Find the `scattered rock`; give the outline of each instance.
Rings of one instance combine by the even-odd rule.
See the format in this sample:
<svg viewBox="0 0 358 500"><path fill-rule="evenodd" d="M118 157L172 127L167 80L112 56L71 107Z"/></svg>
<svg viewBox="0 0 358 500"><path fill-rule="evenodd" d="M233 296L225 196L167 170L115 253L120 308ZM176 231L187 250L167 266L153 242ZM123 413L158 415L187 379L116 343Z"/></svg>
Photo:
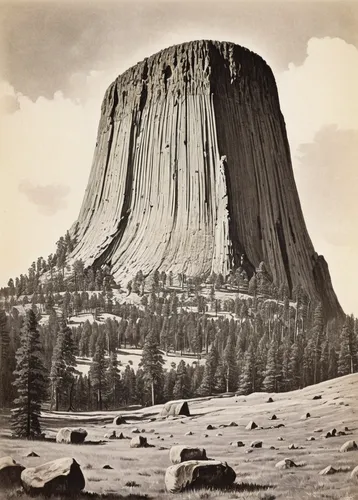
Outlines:
<svg viewBox="0 0 358 500"><path fill-rule="evenodd" d="M254 441L250 444L251 449L252 448L262 448L262 443L263 445L262 441L258 440L256 440Z"/></svg>
<svg viewBox="0 0 358 500"><path fill-rule="evenodd" d="M318 428L314 429L315 434L316 433L319 433L323 431L323 429L321 428Z"/></svg>
<svg viewBox="0 0 358 500"><path fill-rule="evenodd" d="M219 437L223 435L220 431L219 433L216 434L216 437Z"/></svg>
<svg viewBox="0 0 358 500"><path fill-rule="evenodd" d="M103 469L109 470L113 470L113 466L112 468L111 466L107 464L103 466Z"/></svg>
<svg viewBox="0 0 358 500"><path fill-rule="evenodd" d="M116 433L116 431L115 430L110 434L108 434L108 433L104 435L104 438L109 439L115 439L117 438Z"/></svg>
<svg viewBox="0 0 358 500"><path fill-rule="evenodd" d="M269 403L273 403L274 402L272 398L270 396L266 402Z"/></svg>
<svg viewBox="0 0 358 500"><path fill-rule="evenodd" d="M0 458L0 489L5 489L5 488L21 486L21 474L24 469L24 467L16 462L12 457L8 456Z"/></svg>
<svg viewBox="0 0 358 500"><path fill-rule="evenodd" d="M73 444L82 444L84 441L87 435L88 434L86 430L82 428L63 428L58 431L58 432L56 436L56 442L58 443Z"/></svg>
<svg viewBox="0 0 358 500"><path fill-rule="evenodd" d="M115 417L114 416L113 424L116 425L126 424L126 422L124 418L122 417L124 416L119 415Z"/></svg>
<svg viewBox="0 0 358 500"><path fill-rule="evenodd" d="M236 427L239 425L235 422L233 421L229 423L228 426L231 427Z"/></svg>
<svg viewBox="0 0 358 500"><path fill-rule="evenodd" d="M270 446L270 450L276 450L275 446Z"/></svg>
<svg viewBox="0 0 358 500"><path fill-rule="evenodd" d="M346 435L346 432L342 431L338 431L337 435L340 436Z"/></svg>
<svg viewBox="0 0 358 500"><path fill-rule="evenodd" d="M297 467L297 466L294 461L288 458L286 458L276 463L275 467L282 470L285 469L294 468L292 467Z"/></svg>
<svg viewBox="0 0 358 500"><path fill-rule="evenodd" d="M21 480L24 490L31 495L36 494L52 495L57 493L66 494L71 494L83 490L85 485L85 480L79 464L72 458L62 458L44 464L37 467L29 468L25 469L21 475Z"/></svg>
<svg viewBox="0 0 358 500"><path fill-rule="evenodd" d="M217 428L212 425L210 423L208 426L207 424L206 430L213 430Z"/></svg>
<svg viewBox="0 0 358 500"><path fill-rule="evenodd" d="M334 427L333 429L328 432L330 432L332 437L335 437L336 435L337 431Z"/></svg>
<svg viewBox="0 0 358 500"><path fill-rule="evenodd" d="M277 420L277 416L274 414L268 419L273 420Z"/></svg>
<svg viewBox="0 0 358 500"><path fill-rule="evenodd" d="M253 449L249 448L251 449L247 449L245 453L247 453L248 454L253 452Z"/></svg>
<svg viewBox="0 0 358 500"><path fill-rule="evenodd" d="M141 431L137 428L134 428L130 431L131 433L140 434Z"/></svg>
<svg viewBox="0 0 358 500"><path fill-rule="evenodd" d="M193 432L191 431L189 431L184 434L188 436L194 435L193 434Z"/></svg>
<svg viewBox="0 0 358 500"><path fill-rule="evenodd" d="M288 448L289 450L293 450L302 449L302 447L297 446L297 445L293 443L289 445Z"/></svg>
<svg viewBox="0 0 358 500"><path fill-rule="evenodd" d="M39 456L36 452L32 451L25 456L30 457L39 457Z"/></svg>
<svg viewBox="0 0 358 500"><path fill-rule="evenodd" d="M274 428L281 428L286 426L282 423L279 424L274 426Z"/></svg>
<svg viewBox="0 0 358 500"><path fill-rule="evenodd" d="M231 485L236 480L236 475L233 469L225 463L217 461L197 461L193 460L174 465L168 468L165 475L165 485L167 491L172 493L181 492L193 488L225 488Z"/></svg>
<svg viewBox="0 0 358 500"><path fill-rule="evenodd" d="M117 439L128 439L123 435L122 431L119 435L118 437L117 435Z"/></svg>
<svg viewBox="0 0 358 500"><path fill-rule="evenodd" d="M322 395L316 395L311 399L315 400L319 400L322 399Z"/></svg>
<svg viewBox="0 0 358 500"><path fill-rule="evenodd" d="M351 440L352 441L348 441L341 446L340 451L341 452L345 452L354 451L358 449L358 447L355 441Z"/></svg>
<svg viewBox="0 0 358 500"><path fill-rule="evenodd" d="M352 471L350 476L352 480L353 479L357 479L358 481L358 466L356 466Z"/></svg>
<svg viewBox="0 0 358 500"><path fill-rule="evenodd" d="M185 446L178 445L174 446L170 449L170 460L172 464L178 464L186 461L195 460L207 460L206 451L204 448L200 448Z"/></svg>
<svg viewBox="0 0 358 500"><path fill-rule="evenodd" d="M284 441L284 439L280 436L276 439L279 441Z"/></svg>
<svg viewBox="0 0 358 500"><path fill-rule="evenodd" d="M230 443L231 446L238 447L243 447L246 445L241 441L234 441Z"/></svg>
<svg viewBox="0 0 358 500"><path fill-rule="evenodd" d="M348 432L349 430L350 429L346 426L344 429L345 432Z"/></svg>
<svg viewBox="0 0 358 500"><path fill-rule="evenodd" d="M210 436L208 434L203 434L205 435L202 437L206 438Z"/></svg>
<svg viewBox="0 0 358 500"><path fill-rule="evenodd" d="M169 436L169 438L173 438L174 437L171 433Z"/></svg>
<svg viewBox="0 0 358 500"><path fill-rule="evenodd" d="M161 416L167 417L170 416L180 416L178 415L186 416L190 416L190 414L189 407L187 402L178 403L174 402L169 402L164 405L164 406L161 412Z"/></svg>
<svg viewBox="0 0 358 500"><path fill-rule="evenodd" d="M148 447L147 438L143 436L139 435L131 439L130 446L132 448L143 448Z"/></svg>
<svg viewBox="0 0 358 500"><path fill-rule="evenodd" d="M311 436L306 439L308 441L315 441L315 437Z"/></svg>
<svg viewBox="0 0 358 500"><path fill-rule="evenodd" d="M141 430L141 433L146 433L146 431L143 427Z"/></svg>
<svg viewBox="0 0 358 500"><path fill-rule="evenodd" d="M254 421L250 421L245 428L247 430L252 430L257 428L258 426Z"/></svg>
<svg viewBox="0 0 358 500"><path fill-rule="evenodd" d="M324 469L319 472L320 475L330 475L334 474L338 472L333 466L329 465Z"/></svg>
<svg viewBox="0 0 358 500"><path fill-rule="evenodd" d="M326 438L330 438L333 437L331 433L332 432L327 432L324 437Z"/></svg>
<svg viewBox="0 0 358 500"><path fill-rule="evenodd" d="M310 413L308 413L304 414L301 418L302 419L307 419L311 417Z"/></svg>

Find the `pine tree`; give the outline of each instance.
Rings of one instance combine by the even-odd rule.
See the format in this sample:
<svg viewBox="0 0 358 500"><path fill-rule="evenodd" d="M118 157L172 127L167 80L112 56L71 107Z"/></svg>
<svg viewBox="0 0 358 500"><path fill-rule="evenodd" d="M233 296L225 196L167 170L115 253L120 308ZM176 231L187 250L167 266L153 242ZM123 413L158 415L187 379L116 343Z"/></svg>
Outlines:
<svg viewBox="0 0 358 500"><path fill-rule="evenodd" d="M62 395L62 401L64 401L63 395L66 395L68 411L72 410L72 401L77 372L76 367L75 348L71 330L66 324L65 320L62 319L60 330L53 353L52 363L50 375L52 390L51 399L51 403L55 405L55 410L59 410L60 394Z"/></svg>
<svg viewBox="0 0 358 500"><path fill-rule="evenodd" d="M190 397L190 380L188 376L187 369L184 360L181 360L177 367L175 384L173 390L173 395L174 399L186 399Z"/></svg>
<svg viewBox="0 0 358 500"><path fill-rule="evenodd" d="M163 391L164 401L168 401L173 399L173 391L175 386L176 378L176 371L173 367L169 370L164 372L164 382Z"/></svg>
<svg viewBox="0 0 358 500"><path fill-rule="evenodd" d="M9 330L6 313L2 310L0 310L0 361L1 365L0 376L0 408L4 408L6 401L7 403L6 395L8 392L9 386L11 382L10 363L10 339Z"/></svg>
<svg viewBox="0 0 358 500"><path fill-rule="evenodd" d="M106 384L107 390L106 395L106 399L109 405L112 409L116 409L118 407L121 397L121 381L120 372L118 368L117 354L113 353L110 354L108 368L106 374Z"/></svg>
<svg viewBox="0 0 358 500"><path fill-rule="evenodd" d="M96 393L97 409L101 411L103 408L103 396L105 392L106 386L106 365L104 343L103 338L99 337L96 347L95 353L90 368L89 375L91 382L92 389Z"/></svg>
<svg viewBox="0 0 358 500"><path fill-rule="evenodd" d="M219 363L216 370L214 378L214 388L215 392L221 393L225 392L226 389L227 391L227 374L225 369L222 363Z"/></svg>
<svg viewBox="0 0 358 500"><path fill-rule="evenodd" d="M39 418L41 410L41 405L46 398L47 382L45 372L45 368L41 357L42 355L37 319L33 310L28 310L20 341L20 346L16 354L15 385L17 389L18 397L14 400L15 408L12 414L12 426L15 436L29 439L39 437L41 433L40 423Z"/></svg>
<svg viewBox="0 0 358 500"><path fill-rule="evenodd" d="M163 369L164 361L161 352L158 347L154 332L152 330L146 337L142 353L142 358L139 366L143 368L144 374L144 379L146 383L146 387L150 389L152 406L155 405L156 397L163 381Z"/></svg>
<svg viewBox="0 0 358 500"><path fill-rule="evenodd" d="M214 380L216 371L218 364L218 359L219 357L217 349L213 344L206 359L204 370L203 378L200 386L198 389L198 395L207 396L213 394L214 390Z"/></svg>
<svg viewBox="0 0 358 500"><path fill-rule="evenodd" d="M268 392L278 392L280 388L281 371L282 367L280 366L279 357L279 350L277 342L273 339L271 343L268 351L266 371L265 376L263 383L263 389Z"/></svg>
<svg viewBox="0 0 358 500"><path fill-rule="evenodd" d="M239 394L247 395L251 393L256 390L256 386L257 382L256 379L255 354L255 350L252 342L250 342L249 346L244 356L244 360L241 373L239 380L238 389Z"/></svg>
<svg viewBox="0 0 358 500"><path fill-rule="evenodd" d="M236 356L235 353L235 338L233 334L229 335L225 349L223 353L223 358L222 362L226 388L225 387L226 392L232 391L236 388L237 380Z"/></svg>
<svg viewBox="0 0 358 500"><path fill-rule="evenodd" d="M358 367L358 356L357 341L354 330L354 318L347 315L342 329L340 340L340 349L338 361L338 375L345 375L350 373L354 373Z"/></svg>

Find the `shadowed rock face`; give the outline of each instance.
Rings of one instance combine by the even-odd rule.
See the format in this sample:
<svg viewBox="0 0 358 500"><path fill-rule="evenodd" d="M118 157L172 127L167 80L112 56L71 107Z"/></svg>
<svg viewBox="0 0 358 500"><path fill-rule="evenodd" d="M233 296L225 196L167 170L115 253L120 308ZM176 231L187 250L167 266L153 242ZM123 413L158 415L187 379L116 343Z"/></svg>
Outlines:
<svg viewBox="0 0 358 500"><path fill-rule="evenodd" d="M141 269L145 275L156 270L185 274L192 276L213 271L226 275L231 268L239 266L243 253L245 257L244 267L250 276L263 260L276 285L286 284L290 290L300 284L312 298L322 300L327 317L342 312L332 287L327 265L323 257L317 255L307 232L294 180L284 120L281 113L275 80L271 70L262 58L242 47L227 42L197 41L171 47L151 56L125 72L109 87L104 98L92 168L88 185L78 219L78 244L71 257L83 259L86 265L108 263L116 279L128 279Z"/></svg>

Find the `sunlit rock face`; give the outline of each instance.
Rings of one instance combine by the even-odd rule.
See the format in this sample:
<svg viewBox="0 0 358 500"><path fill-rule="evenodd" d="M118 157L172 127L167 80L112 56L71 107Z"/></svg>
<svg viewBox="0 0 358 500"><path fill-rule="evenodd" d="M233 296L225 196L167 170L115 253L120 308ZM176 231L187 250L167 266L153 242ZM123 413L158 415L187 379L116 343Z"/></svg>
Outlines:
<svg viewBox="0 0 358 500"><path fill-rule="evenodd" d="M245 255L244 264L249 276L263 260L276 285L285 284L290 289L301 284L313 299L322 299L327 315L341 311L333 289L325 260L315 252L306 228L294 179L284 119L281 113L275 80L271 69L260 56L240 46L225 42L197 41L168 48L146 59L119 76L107 91L103 101L96 145L91 173L78 219L78 243L71 258L82 258L86 265L109 263L116 279L128 280L139 270L148 275L155 270L184 274L192 276L213 271L226 275L230 269L240 265L241 256Z"/></svg>

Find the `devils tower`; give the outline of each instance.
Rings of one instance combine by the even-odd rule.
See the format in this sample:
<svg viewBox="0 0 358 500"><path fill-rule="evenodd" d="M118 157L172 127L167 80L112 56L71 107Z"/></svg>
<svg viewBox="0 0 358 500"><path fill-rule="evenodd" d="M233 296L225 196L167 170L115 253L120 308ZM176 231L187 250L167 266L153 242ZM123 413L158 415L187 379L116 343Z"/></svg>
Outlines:
<svg viewBox="0 0 358 500"><path fill-rule="evenodd" d="M341 312L324 258L316 253L306 228L294 179L284 119L280 110L278 94L272 70L261 57L243 47L228 42L196 41L168 48L146 59L123 73L109 87L104 97L91 173L76 226L78 243L72 255L73 259L82 259L86 265L109 265L116 280L128 280L140 270L147 275L155 270L186 274L190 276L213 272L225 274L239 265L244 254L245 269L250 276L262 260L276 285L285 284L290 291L300 284L313 300L321 300L328 317Z"/></svg>

